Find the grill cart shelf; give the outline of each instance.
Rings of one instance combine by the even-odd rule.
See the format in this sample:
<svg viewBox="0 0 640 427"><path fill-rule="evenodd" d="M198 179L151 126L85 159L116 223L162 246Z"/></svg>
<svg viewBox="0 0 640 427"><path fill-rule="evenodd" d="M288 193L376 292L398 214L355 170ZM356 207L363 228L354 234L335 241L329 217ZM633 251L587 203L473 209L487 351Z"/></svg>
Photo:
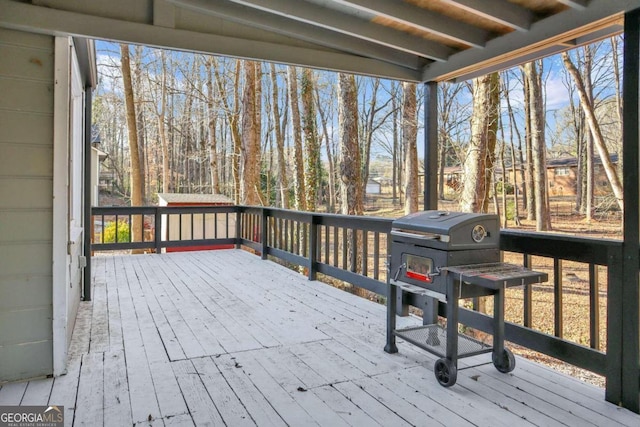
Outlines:
<svg viewBox="0 0 640 427"><path fill-rule="evenodd" d="M385 351L389 353L397 353L396 336L440 357L436 362L434 369L436 378L441 385L447 387L455 385L457 377L457 359L490 352L494 366L501 372L511 372L515 367L514 355L504 347L504 293L506 288L548 281L547 273L532 271L521 266L500 262L498 217L494 215L438 211L425 211L412 214L394 221L391 233L392 240L389 270L387 308L387 340ZM493 346L458 333L459 300L479 296L494 296ZM432 313L424 319L431 319L428 325L396 330L396 303L398 290L427 296ZM437 325L436 299L446 303L446 327Z"/></svg>
<svg viewBox="0 0 640 427"><path fill-rule="evenodd" d="M398 281L390 280L390 289L398 287L406 291L436 297L447 302L447 320L446 327L434 324L395 330L395 324L387 337L387 346L385 350L389 352L396 352L395 335L412 344L441 357L435 364L434 371L438 382L443 386L448 387L455 384L457 377L457 359L485 353L492 352L492 361L497 370L504 373L511 372L515 367L515 360L511 351L504 347L504 290L509 287L544 282L548 280L548 274L532 271L520 266L506 263L486 263L470 265L443 267L440 273L446 277L446 294L438 295L423 288ZM493 346L458 333L458 317L459 299L469 292L463 288L472 288L474 296L494 295ZM388 305L388 315L395 321L395 303Z"/></svg>

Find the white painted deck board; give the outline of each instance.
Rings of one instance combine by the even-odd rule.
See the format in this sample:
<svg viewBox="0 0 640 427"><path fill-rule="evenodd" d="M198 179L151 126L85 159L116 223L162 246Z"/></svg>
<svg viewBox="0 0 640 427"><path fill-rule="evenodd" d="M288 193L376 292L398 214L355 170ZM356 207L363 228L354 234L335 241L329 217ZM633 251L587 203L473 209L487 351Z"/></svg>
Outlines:
<svg viewBox="0 0 640 427"><path fill-rule="evenodd" d="M492 365L471 366L491 360L488 355L459 360L458 381L452 388L439 387L433 374L434 356L398 339L399 354L385 354L385 307L315 281L310 283L306 277L243 251L227 250L129 256L103 256L93 258L94 301L81 303L69 354L68 374L57 378L9 384L0 387L0 404L64 404L67 425L120 425L153 426L223 425L233 426L296 425L362 426L455 425L497 426L546 425L640 425L640 416L605 402L602 390L519 357L515 371L507 375L497 372ZM398 318L399 325L421 322L414 318Z"/></svg>

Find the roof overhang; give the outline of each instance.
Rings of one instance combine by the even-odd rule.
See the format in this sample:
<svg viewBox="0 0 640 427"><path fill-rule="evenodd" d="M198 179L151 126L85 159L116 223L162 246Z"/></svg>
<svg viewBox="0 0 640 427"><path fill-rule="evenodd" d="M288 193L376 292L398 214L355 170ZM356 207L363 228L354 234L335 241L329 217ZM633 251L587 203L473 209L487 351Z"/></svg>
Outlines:
<svg viewBox="0 0 640 427"><path fill-rule="evenodd" d="M0 27L50 34L102 39L221 55L413 81L436 81L465 79L515 65L614 35L622 31L622 13L640 7L638 0L215 0L34 0L27 2L16 0L0 0Z"/></svg>

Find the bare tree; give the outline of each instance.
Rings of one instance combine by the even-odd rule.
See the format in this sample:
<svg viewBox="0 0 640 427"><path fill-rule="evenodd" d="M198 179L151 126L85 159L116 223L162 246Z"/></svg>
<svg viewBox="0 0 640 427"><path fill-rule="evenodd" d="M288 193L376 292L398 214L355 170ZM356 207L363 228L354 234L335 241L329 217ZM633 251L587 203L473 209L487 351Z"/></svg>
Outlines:
<svg viewBox="0 0 640 427"><path fill-rule="evenodd" d="M143 204L142 190L142 175L140 167L140 159L136 121L136 111L132 83L130 57L129 46L125 44L121 44L121 63L124 88L125 103L128 135L131 164L131 206L140 206ZM138 215L132 216L131 233L131 237L132 241L137 241L142 237L143 227L142 218Z"/></svg>
<svg viewBox="0 0 640 427"><path fill-rule="evenodd" d="M305 176L306 198L306 209L310 211L315 211L318 197L318 189L321 184L320 142L317 134L316 115L314 95L314 81L312 71L305 67L302 72L301 83L301 94L303 110L302 120L305 138L306 160Z"/></svg>
<svg viewBox="0 0 640 427"><path fill-rule="evenodd" d="M403 82L403 96L402 125L403 145L405 148L406 157L405 162L405 214L409 214L417 211L420 189L418 177L417 129L417 119L416 112L417 108L416 87L414 83Z"/></svg>
<svg viewBox="0 0 640 427"><path fill-rule="evenodd" d="M338 101L339 105L339 125L340 155L339 166L341 182L341 213L348 215L362 215L364 206L361 179L361 166L360 151L358 141L358 123L357 90L354 76L340 73L338 77L339 91Z"/></svg>
<svg viewBox="0 0 640 427"><path fill-rule="evenodd" d="M260 179L261 168L260 113L261 108L260 65L253 61L244 61L244 81L243 104L242 127L242 157L243 171L242 178L243 188L243 203L249 205L259 205L263 203L263 198Z"/></svg>
<svg viewBox="0 0 640 427"><path fill-rule="evenodd" d="M461 196L460 207L463 212L487 212L488 208L492 175L495 159L496 132L498 124L499 90L499 74L491 73L473 80L473 112L471 124L471 138L464 163L464 170L465 178Z"/></svg>
<svg viewBox="0 0 640 427"><path fill-rule="evenodd" d="M522 166L521 136L516 124L510 99L510 91L508 82L503 79L502 92L507 105L507 110L509 121L509 133L511 157L511 174L513 175L514 199L514 221L517 226L521 226L519 209L518 172L518 160ZM514 142L514 132L518 139L518 156L516 156L516 148ZM520 171L521 178L524 173L521 166ZM505 213L505 228L506 226L506 211ZM525 183L522 178L520 182ZM504 174L508 173L505 170Z"/></svg>
<svg viewBox="0 0 640 427"><path fill-rule="evenodd" d="M298 102L299 98L297 84L297 72L296 67L289 66L287 70L289 98L293 131L294 146L295 190L296 210L306 210L306 189L304 175L304 169L303 152L301 130L301 120Z"/></svg>
<svg viewBox="0 0 640 427"><path fill-rule="evenodd" d="M541 76L542 72L538 67L542 65L540 61L534 61L523 65L524 76L527 83L525 86L528 92L527 99L529 103L527 109L528 113L529 131L528 136L531 141L534 178L536 228L538 231L551 230L551 225L547 187L548 189L546 170L546 150L545 129L543 96Z"/></svg>
<svg viewBox="0 0 640 427"><path fill-rule="evenodd" d="M213 82L213 75L212 68L214 65L213 57L210 56L206 58L205 64L207 81L207 100L208 122L208 132L210 155L211 193L219 195L220 191L219 175L218 166L218 158L216 132L217 112L215 108L215 94Z"/></svg>
<svg viewBox="0 0 640 427"><path fill-rule="evenodd" d="M593 104L589 99L585 85L583 80L571 59L568 53L564 52L562 56L563 61L567 70L575 82L579 97L586 120L593 138L604 169L609 182L620 209L623 210L624 206L622 185L611 161L607 147L598 121L595 114L595 109Z"/></svg>
<svg viewBox="0 0 640 427"><path fill-rule="evenodd" d="M270 74L272 86L272 109L274 128L277 156L278 169L279 191L281 206L287 210L289 207L288 180L287 167L285 159L284 142L284 134L282 130L284 126L282 125L279 107L279 97L276 66L272 63L270 66Z"/></svg>
<svg viewBox="0 0 640 427"><path fill-rule="evenodd" d="M322 132L325 145L328 167L328 212L335 212L336 206L336 195L335 172L335 157L332 148L332 139L328 129L328 117L329 113L327 110L329 106L323 106L321 99L318 85L316 85L316 102L321 121L323 131Z"/></svg>

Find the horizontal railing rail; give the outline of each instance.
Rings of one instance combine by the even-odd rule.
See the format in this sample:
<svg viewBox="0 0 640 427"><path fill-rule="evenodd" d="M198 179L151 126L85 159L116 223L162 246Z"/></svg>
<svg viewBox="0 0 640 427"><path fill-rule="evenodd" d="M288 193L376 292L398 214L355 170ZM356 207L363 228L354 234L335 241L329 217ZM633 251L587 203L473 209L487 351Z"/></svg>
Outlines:
<svg viewBox="0 0 640 427"><path fill-rule="evenodd" d="M94 242L91 250L148 249L158 252L179 248L214 248L220 245L232 245L249 248L264 258L273 257L303 269L311 281L321 274L376 293L383 299L387 296L387 265L390 248L391 219L384 218L303 212L272 208L240 206L194 206L190 207L101 207L92 209ZM525 267L548 270L551 283L543 290L533 284L522 288L522 319L518 322L505 322L505 335L507 340L606 377L608 387L617 387L617 356L621 351L622 339L618 325L621 320L620 309L613 304L622 293L620 270L622 259L622 241L510 230L501 230L500 244L503 255L511 260L517 255ZM565 337L566 321L564 266L570 263L581 263L587 277L579 291L588 295L588 314L589 334L588 342L576 342ZM553 330L539 330L534 323L534 296L542 292L552 295ZM487 333L493 333L492 317L472 309L461 309L460 323ZM424 308L428 302L425 297L406 293L398 297L402 312L406 314L409 306ZM126 241L105 241L105 229L117 237L123 226L127 228ZM141 236L133 236L132 225L135 220L143 223ZM439 303L438 314L445 316L445 304ZM606 306L606 318L603 325L600 312ZM605 343L600 337L606 324ZM602 297L607 299L606 305L602 303Z"/></svg>

